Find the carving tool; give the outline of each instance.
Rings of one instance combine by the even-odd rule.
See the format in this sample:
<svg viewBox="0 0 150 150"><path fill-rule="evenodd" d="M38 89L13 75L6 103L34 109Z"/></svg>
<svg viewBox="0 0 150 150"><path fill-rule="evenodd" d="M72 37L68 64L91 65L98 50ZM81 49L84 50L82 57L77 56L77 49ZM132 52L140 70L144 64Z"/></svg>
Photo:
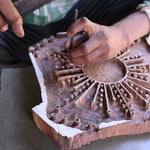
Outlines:
<svg viewBox="0 0 150 150"><path fill-rule="evenodd" d="M78 9L75 9L74 16L74 20L73 18L74 22L77 20L78 16ZM70 49L74 48L73 47L73 35L71 38L70 45Z"/></svg>

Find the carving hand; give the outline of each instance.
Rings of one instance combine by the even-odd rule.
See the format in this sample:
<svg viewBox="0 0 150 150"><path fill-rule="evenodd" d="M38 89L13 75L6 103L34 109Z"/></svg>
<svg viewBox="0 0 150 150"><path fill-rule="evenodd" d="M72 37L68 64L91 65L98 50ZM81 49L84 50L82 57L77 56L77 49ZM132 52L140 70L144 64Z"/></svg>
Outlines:
<svg viewBox="0 0 150 150"><path fill-rule="evenodd" d="M6 19L7 18L12 24L12 28L14 32L18 37L22 37L24 36L23 23L21 15L20 15L14 5L11 0L0 0L0 14L1 12L0 17L0 31L3 32L7 31L8 29L8 25L4 19L3 17L4 15Z"/></svg>
<svg viewBox="0 0 150 150"><path fill-rule="evenodd" d="M85 17L79 19L68 28L67 35L70 37L74 36L76 33L82 30L83 30L86 32L87 36L87 40L79 45L74 47L73 49L69 49L68 52L70 57L69 60L73 63L78 64L82 64L93 63L103 61L112 57L113 57L121 50L127 45L123 32L113 26L107 27L109 26L103 26L92 22L86 18ZM70 45L70 41L66 43L66 47L68 47Z"/></svg>

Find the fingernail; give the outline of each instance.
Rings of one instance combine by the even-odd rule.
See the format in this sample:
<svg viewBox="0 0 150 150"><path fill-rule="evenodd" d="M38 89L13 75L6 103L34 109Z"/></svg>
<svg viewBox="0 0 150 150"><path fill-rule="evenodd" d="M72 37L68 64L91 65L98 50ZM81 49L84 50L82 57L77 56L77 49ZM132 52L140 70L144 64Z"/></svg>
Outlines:
<svg viewBox="0 0 150 150"><path fill-rule="evenodd" d="M67 32L67 36L70 37L71 37L71 33L69 32Z"/></svg>
<svg viewBox="0 0 150 150"><path fill-rule="evenodd" d="M72 63L69 63L69 66L74 66L76 64Z"/></svg>
<svg viewBox="0 0 150 150"><path fill-rule="evenodd" d="M68 62L66 63L70 63L70 60L69 59L65 60Z"/></svg>
<svg viewBox="0 0 150 150"><path fill-rule="evenodd" d="M67 62L69 65L70 66L73 64L69 58L68 57Z"/></svg>
<svg viewBox="0 0 150 150"><path fill-rule="evenodd" d="M69 59L69 63L70 65L74 65L74 61L73 63L72 59Z"/></svg>
<svg viewBox="0 0 150 150"><path fill-rule="evenodd" d="M23 28L23 26L21 25L16 24L12 24L12 27L14 32L19 38L23 38L25 34Z"/></svg>
<svg viewBox="0 0 150 150"><path fill-rule="evenodd" d="M18 36L21 38L23 38L25 34L22 26L21 26L19 30L18 31Z"/></svg>
<svg viewBox="0 0 150 150"><path fill-rule="evenodd" d="M1 29L2 32L4 32L8 30L8 25L6 25L8 24L4 25Z"/></svg>

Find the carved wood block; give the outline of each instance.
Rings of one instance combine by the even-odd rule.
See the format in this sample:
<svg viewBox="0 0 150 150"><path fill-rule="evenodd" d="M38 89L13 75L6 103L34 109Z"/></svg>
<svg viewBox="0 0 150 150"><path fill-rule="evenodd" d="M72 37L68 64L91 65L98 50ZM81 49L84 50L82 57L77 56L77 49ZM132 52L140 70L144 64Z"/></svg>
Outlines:
<svg viewBox="0 0 150 150"><path fill-rule="evenodd" d="M149 48L145 41L138 40L130 47L123 50L115 57L109 60L102 62L93 64L81 65L75 66L77 65L69 66L67 59L67 53L64 47L66 41L70 40L63 31L63 33L58 33L56 38L52 36L49 38L44 40L29 48L29 54L33 64L41 89L43 103L33 108L33 114L34 120L39 129L57 144L62 149L67 150L80 148L83 145L89 144L91 141L119 135L136 134L140 134L146 132L150 132L150 107L149 109L150 101L150 57ZM74 37L74 41L77 42L79 38L84 38L84 34L80 33Z"/></svg>

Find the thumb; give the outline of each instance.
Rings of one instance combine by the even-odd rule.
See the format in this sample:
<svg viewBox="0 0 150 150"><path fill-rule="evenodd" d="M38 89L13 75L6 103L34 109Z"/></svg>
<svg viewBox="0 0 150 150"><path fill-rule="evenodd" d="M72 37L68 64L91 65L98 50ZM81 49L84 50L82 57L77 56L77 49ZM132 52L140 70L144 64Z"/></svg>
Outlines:
<svg viewBox="0 0 150 150"><path fill-rule="evenodd" d="M87 28L90 22L86 17L84 17L77 20L77 21L71 24L67 31L67 36L70 37L74 36L75 34L82 30L86 32L88 32L88 29Z"/></svg>

